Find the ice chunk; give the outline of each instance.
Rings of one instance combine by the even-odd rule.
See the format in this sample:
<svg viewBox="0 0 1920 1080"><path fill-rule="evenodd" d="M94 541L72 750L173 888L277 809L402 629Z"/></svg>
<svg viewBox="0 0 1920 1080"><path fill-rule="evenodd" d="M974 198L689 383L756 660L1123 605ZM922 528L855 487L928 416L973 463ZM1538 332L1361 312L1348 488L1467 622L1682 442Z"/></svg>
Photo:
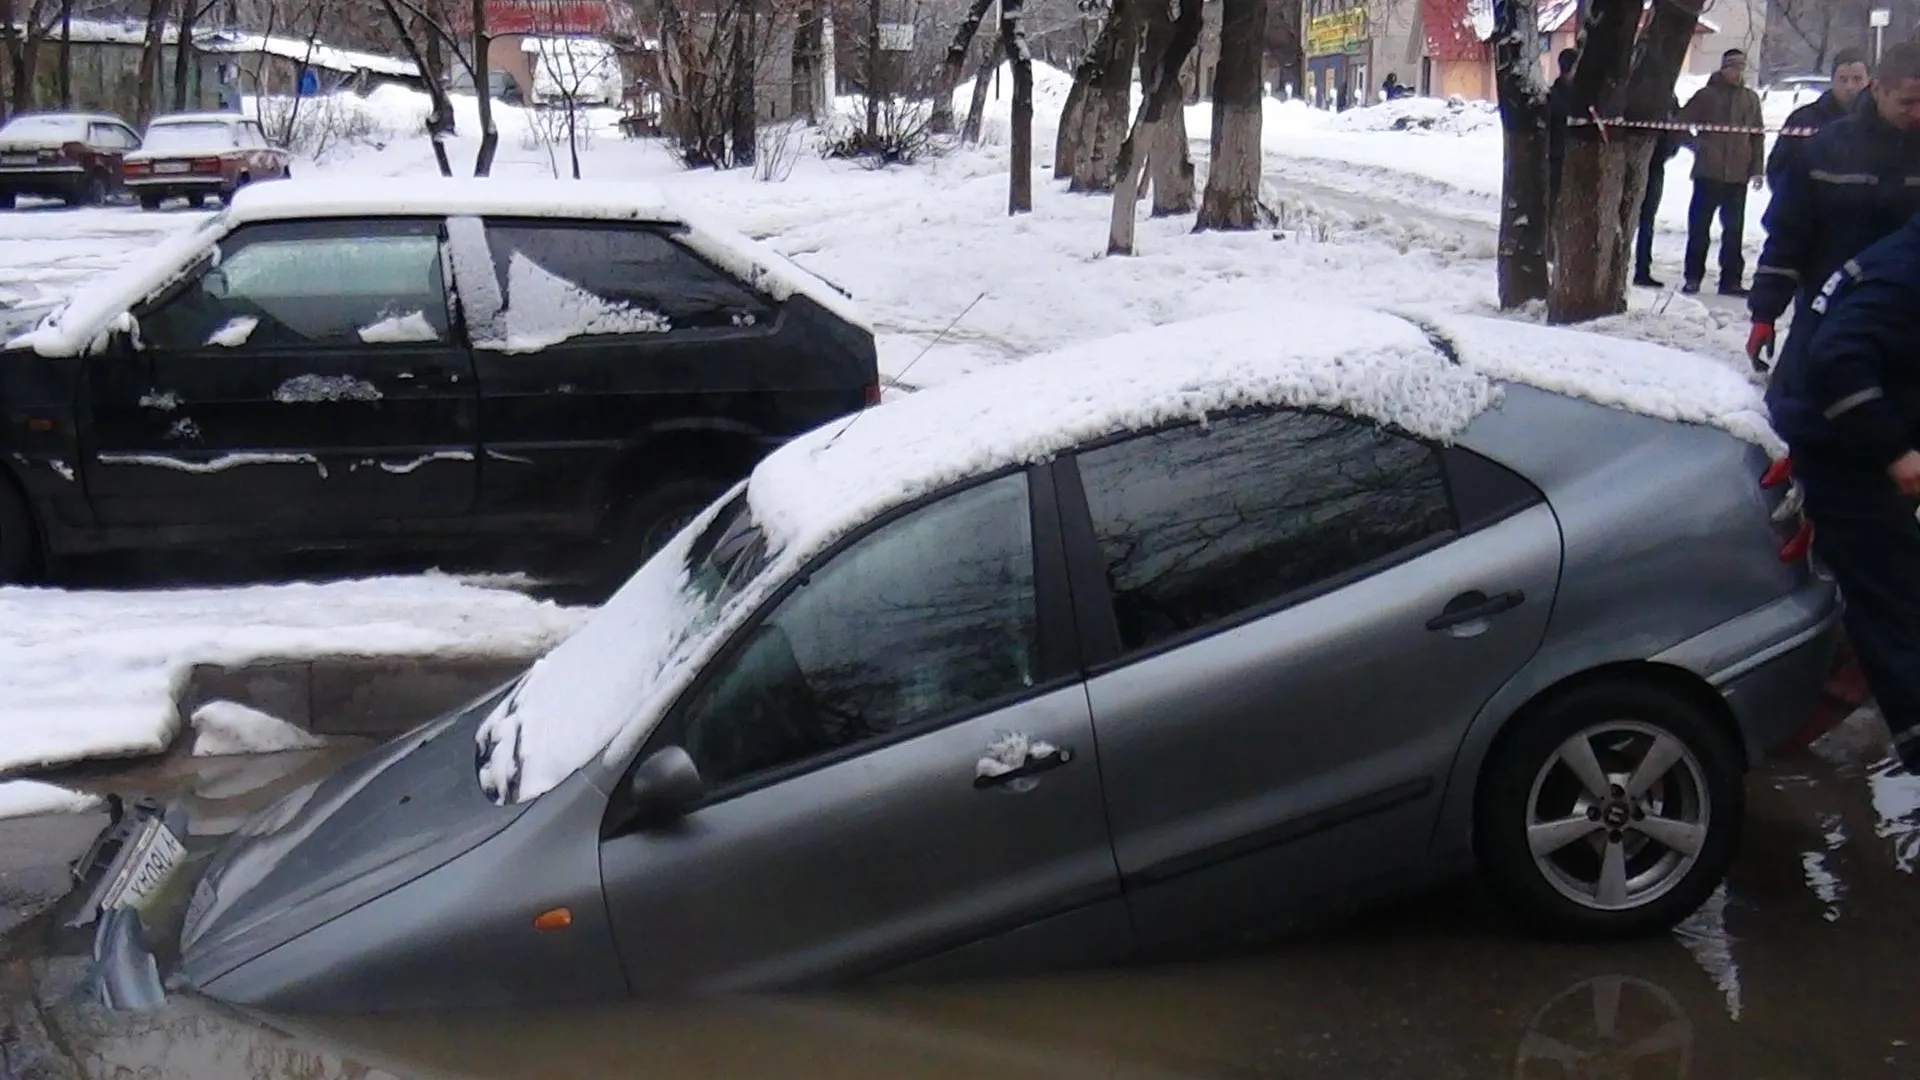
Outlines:
<svg viewBox="0 0 1920 1080"><path fill-rule="evenodd" d="M194 757L205 757L266 753L315 748L325 745L325 740L272 715L237 702L217 700L204 703L192 713L191 723L197 734L192 751Z"/></svg>
<svg viewBox="0 0 1920 1080"><path fill-rule="evenodd" d="M274 391L274 400L281 403L307 403L341 401L379 401L383 396L379 389L368 382L346 375L326 375L304 374L287 379Z"/></svg>
<svg viewBox="0 0 1920 1080"><path fill-rule="evenodd" d="M363 343L379 343L433 342L440 339L439 331L428 321L424 312L417 310L407 314L387 317L357 331Z"/></svg>
<svg viewBox="0 0 1920 1080"><path fill-rule="evenodd" d="M243 315L234 317L210 334L205 344L209 346L217 346L231 348L245 345L259 322L258 317Z"/></svg>

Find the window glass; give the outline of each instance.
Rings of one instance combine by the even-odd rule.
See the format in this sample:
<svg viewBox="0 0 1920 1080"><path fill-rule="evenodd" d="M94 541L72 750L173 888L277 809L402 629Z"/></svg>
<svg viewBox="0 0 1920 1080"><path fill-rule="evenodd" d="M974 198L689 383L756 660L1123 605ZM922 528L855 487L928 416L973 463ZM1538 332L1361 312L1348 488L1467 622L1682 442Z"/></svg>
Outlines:
<svg viewBox="0 0 1920 1080"><path fill-rule="evenodd" d="M1333 414L1290 411L1222 418L1127 439L1077 456L1125 648L1136 649L1240 615L1454 528L1439 455L1423 443Z"/></svg>
<svg viewBox="0 0 1920 1080"><path fill-rule="evenodd" d="M746 287L715 269L654 229L603 225L491 221L486 230L498 280L504 284L505 310L488 338L503 338L512 349L536 349L577 337L612 334L661 334L687 330L756 326L772 318L769 307Z"/></svg>
<svg viewBox="0 0 1920 1080"><path fill-rule="evenodd" d="M152 125L149 129L145 149L159 153L207 153L216 154L233 148L237 145L234 126L223 122L213 121L194 121Z"/></svg>
<svg viewBox="0 0 1920 1080"><path fill-rule="evenodd" d="M788 595L744 640L723 669L690 704L682 743L711 786L787 766L913 725L959 714L1032 685L1037 645L1035 589L1026 477L1018 473L954 495L888 524L841 552Z"/></svg>
<svg viewBox="0 0 1920 1080"><path fill-rule="evenodd" d="M239 231L220 245L220 259L187 288L141 322L144 345L158 349L352 347L445 341L449 332L437 228L433 223L397 223L380 231L357 235L303 235L283 227L266 226Z"/></svg>

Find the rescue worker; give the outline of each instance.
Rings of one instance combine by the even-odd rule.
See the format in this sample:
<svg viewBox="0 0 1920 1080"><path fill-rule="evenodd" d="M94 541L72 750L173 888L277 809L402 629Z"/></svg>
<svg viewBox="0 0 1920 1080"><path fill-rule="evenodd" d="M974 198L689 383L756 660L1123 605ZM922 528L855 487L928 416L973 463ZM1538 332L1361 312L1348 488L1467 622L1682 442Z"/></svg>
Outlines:
<svg viewBox="0 0 1920 1080"><path fill-rule="evenodd" d="M1823 316L1805 343L1783 356L1766 395L1773 425L1790 446L1793 476L1800 484L1816 552L1831 572L1844 600L1844 625L1849 642L1892 735L1895 752L1907 770L1920 773L1920 519L1920 353L1920 218L1915 218L1846 262L1808 302L1808 310Z"/></svg>
<svg viewBox="0 0 1920 1080"><path fill-rule="evenodd" d="M1860 95L1870 83L1871 75L1863 53L1854 49L1843 49L1836 53L1832 63L1830 88L1814 101L1791 112L1783 125L1786 130L1815 132L1850 112ZM1768 158L1766 169L1769 187L1776 190L1780 183L1779 177L1796 163L1809 136L1781 134Z"/></svg>
<svg viewBox="0 0 1920 1080"><path fill-rule="evenodd" d="M1853 111L1810 137L1781 174L1764 219L1767 234L1748 304L1752 323L1747 350L1754 367L1764 370L1775 349L1775 323L1791 304L1795 309L1792 333L1780 358L1810 335L1819 315L1806 309L1812 290L1818 290L1829 276L1872 243L1899 228L1920 209L1920 43L1906 42L1887 49L1865 94L1860 95Z"/></svg>
<svg viewBox="0 0 1920 1080"><path fill-rule="evenodd" d="M1651 276L1652 252L1658 210L1663 198L1666 168L1671 159L1677 155L1683 141L1678 131L1662 131L1649 164L1646 190L1640 208L1636 239L1634 285L1658 289L1665 287L1663 282ZM1679 113L1679 104L1676 97L1671 99L1666 119L1672 120Z"/></svg>
<svg viewBox="0 0 1920 1080"><path fill-rule="evenodd" d="M1758 95L1743 82L1748 61L1743 50L1729 49L1723 54L1721 67L1681 110L1681 122L1709 127L1693 137L1693 194L1689 210L1683 293L1698 293L1704 278L1713 220L1717 213L1721 227L1718 292L1730 296L1746 296L1743 242L1747 187L1757 190L1764 184L1765 147L1763 115ZM1731 127L1747 131L1711 130Z"/></svg>

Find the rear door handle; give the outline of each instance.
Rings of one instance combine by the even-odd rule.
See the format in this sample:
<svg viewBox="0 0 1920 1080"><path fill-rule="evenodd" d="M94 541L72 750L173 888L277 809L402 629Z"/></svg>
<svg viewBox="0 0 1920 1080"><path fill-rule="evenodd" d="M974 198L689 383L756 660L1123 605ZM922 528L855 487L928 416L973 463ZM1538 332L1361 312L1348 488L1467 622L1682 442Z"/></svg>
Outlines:
<svg viewBox="0 0 1920 1080"><path fill-rule="evenodd" d="M1491 597L1476 590L1457 595L1446 606L1442 613L1431 618L1425 624L1429 631L1442 631L1488 618L1519 606L1525 599L1523 591L1515 589Z"/></svg>
<svg viewBox="0 0 1920 1080"><path fill-rule="evenodd" d="M1030 753L1019 767L993 775L976 775L973 786L979 789L1005 785L1019 779L1030 777L1064 766L1074 760L1074 752L1068 747L1057 747L1051 753L1040 755Z"/></svg>

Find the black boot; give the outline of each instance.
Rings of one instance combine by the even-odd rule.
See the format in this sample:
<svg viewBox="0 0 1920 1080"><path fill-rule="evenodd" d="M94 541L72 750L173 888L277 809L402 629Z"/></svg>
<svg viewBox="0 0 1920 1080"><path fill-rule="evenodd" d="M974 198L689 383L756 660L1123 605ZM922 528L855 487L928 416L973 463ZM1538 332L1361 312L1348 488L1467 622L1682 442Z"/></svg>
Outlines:
<svg viewBox="0 0 1920 1080"><path fill-rule="evenodd" d="M1649 267L1636 270L1633 280L1634 286L1656 289L1664 289L1666 284L1652 276Z"/></svg>
<svg viewBox="0 0 1920 1080"><path fill-rule="evenodd" d="M1717 288L1720 295L1731 297L1745 297L1749 295L1749 291L1742 283L1737 282L1723 283Z"/></svg>
<svg viewBox="0 0 1920 1080"><path fill-rule="evenodd" d="M1683 284L1681 290L1684 294L1690 295L1697 294L1700 290L1701 284L1699 280L1688 279Z"/></svg>

